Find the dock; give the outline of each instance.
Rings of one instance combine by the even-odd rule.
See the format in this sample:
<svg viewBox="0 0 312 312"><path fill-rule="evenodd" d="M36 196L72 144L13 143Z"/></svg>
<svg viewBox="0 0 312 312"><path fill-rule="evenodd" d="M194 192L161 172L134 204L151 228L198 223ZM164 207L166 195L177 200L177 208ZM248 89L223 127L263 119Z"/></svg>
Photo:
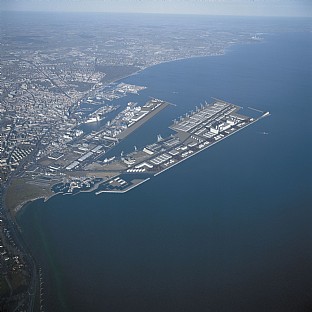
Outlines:
<svg viewBox="0 0 312 312"><path fill-rule="evenodd" d="M115 178L105 183L104 189L96 192L97 195L105 192L114 193L125 193L147 181L152 177L155 177L179 164L203 151L228 138L265 117L269 116L271 113L257 110L261 115L257 118L247 116L238 114L241 107L221 100L216 99L212 104L206 103L200 107L182 116L177 120L174 121L170 128L175 131L174 135L164 139L159 136L158 141L143 148L145 155L144 159L140 158L136 159L133 155L131 164ZM124 174L128 176L134 175L133 181L125 181ZM169 105L165 101L163 105Z"/></svg>

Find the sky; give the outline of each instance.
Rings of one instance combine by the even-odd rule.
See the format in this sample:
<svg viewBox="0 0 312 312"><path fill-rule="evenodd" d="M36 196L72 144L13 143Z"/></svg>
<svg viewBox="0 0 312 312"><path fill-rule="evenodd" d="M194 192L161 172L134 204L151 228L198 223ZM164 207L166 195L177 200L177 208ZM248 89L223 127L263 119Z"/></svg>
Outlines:
<svg viewBox="0 0 312 312"><path fill-rule="evenodd" d="M95 12L109 12L132 13L156 13L179 14L194 14L217 15L277 16L305 16L312 17L312 0L0 0L0 10L5 11L11 10L18 11L62 11Z"/></svg>

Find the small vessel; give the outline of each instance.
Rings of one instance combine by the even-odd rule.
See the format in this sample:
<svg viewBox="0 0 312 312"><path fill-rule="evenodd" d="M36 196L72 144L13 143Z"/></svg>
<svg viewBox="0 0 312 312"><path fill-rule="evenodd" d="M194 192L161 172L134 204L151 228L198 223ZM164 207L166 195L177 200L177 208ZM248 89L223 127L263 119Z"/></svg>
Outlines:
<svg viewBox="0 0 312 312"><path fill-rule="evenodd" d="M102 115L100 114L96 114L98 115L90 117L83 123L91 123L98 122L106 118Z"/></svg>

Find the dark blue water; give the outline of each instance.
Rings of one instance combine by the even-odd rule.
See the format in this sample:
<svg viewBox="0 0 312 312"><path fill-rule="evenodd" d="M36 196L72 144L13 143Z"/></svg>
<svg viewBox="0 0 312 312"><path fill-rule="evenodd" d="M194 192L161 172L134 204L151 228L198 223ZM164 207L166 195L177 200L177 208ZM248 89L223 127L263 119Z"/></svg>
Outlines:
<svg viewBox="0 0 312 312"><path fill-rule="evenodd" d="M214 96L244 107L251 106L270 111L272 115L146 183L130 192L122 195L106 194L100 197L87 193L76 196L57 196L45 203L37 201L28 206L19 217L24 236L44 270L46 311L156 311L249 311L283 312L308 311L312 308L312 156L311 134L312 102L311 33L286 33L266 37L265 43L233 47L225 56L192 59L159 65L129 78L125 82L148 86L141 97L155 96L177 104L163 111L129 138L122 148L131 149L133 145L141 146L154 141L158 133L166 135L172 119Z"/></svg>

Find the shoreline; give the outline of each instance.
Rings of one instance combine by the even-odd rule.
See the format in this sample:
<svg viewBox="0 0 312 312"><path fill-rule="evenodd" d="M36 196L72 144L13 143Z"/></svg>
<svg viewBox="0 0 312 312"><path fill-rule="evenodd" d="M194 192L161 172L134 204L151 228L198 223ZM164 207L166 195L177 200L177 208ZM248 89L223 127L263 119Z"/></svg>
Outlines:
<svg viewBox="0 0 312 312"><path fill-rule="evenodd" d="M58 193L54 193L56 194L52 194L49 196L39 196L32 199L27 200L23 202L17 206L12 210L12 214L14 215L14 219L17 214L22 213L23 210L30 204L40 199L43 199L43 203L47 202L48 200L56 195L60 194Z"/></svg>
<svg viewBox="0 0 312 312"><path fill-rule="evenodd" d="M158 63L147 65L136 71L132 73L113 80L109 82L105 83L103 83L103 86L109 86L110 84L117 83L122 80L138 74L144 71L144 70L152 68L156 66L173 62L188 60L199 58L214 57L218 57L223 56L229 53L228 48L242 44L254 43L258 43L255 41L244 41L246 42L230 43L222 49L219 53L200 55L195 55L183 57L181 57L171 60L162 61Z"/></svg>
<svg viewBox="0 0 312 312"><path fill-rule="evenodd" d="M223 56L230 52L228 48L242 44L257 43L256 41L254 42L244 41L246 42L233 43L229 43L217 53L212 54L200 55L195 55L187 57L182 57L172 60L163 61L158 63L149 65L132 73L118 78L111 81L103 85L108 86L111 84L117 83L132 76L139 74L145 70L149 69L156 66L173 62L176 62L200 58L216 57ZM19 213L29 204L37 200L42 199L46 202L47 201L54 196L59 193L55 193L48 196L38 196L28 200L24 201L13 208L9 210L14 214L14 218ZM4 192L4 199L7 194L7 187ZM85 191L81 191L74 195L76 195ZM171 167L164 169L167 170L171 168ZM52 188L55 183L50 187ZM157 173L160 174L161 172Z"/></svg>

